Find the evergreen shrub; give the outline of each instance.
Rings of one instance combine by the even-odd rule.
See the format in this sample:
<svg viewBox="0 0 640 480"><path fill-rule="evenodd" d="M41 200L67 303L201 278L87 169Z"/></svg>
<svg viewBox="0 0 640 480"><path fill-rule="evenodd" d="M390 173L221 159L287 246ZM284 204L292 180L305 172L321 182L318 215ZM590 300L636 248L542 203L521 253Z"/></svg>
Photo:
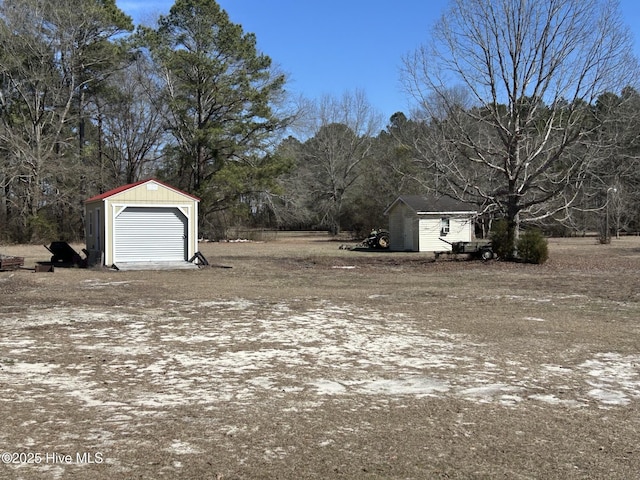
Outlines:
<svg viewBox="0 0 640 480"><path fill-rule="evenodd" d="M539 230L535 229L528 229L522 233L517 243L518 257L526 263L543 264L548 260L548 244L547 240Z"/></svg>
<svg viewBox="0 0 640 480"><path fill-rule="evenodd" d="M510 259L513 257L514 245L514 241L513 234L510 234L507 220L503 219L500 219L493 222L490 236L491 240L492 248L497 257L503 259Z"/></svg>

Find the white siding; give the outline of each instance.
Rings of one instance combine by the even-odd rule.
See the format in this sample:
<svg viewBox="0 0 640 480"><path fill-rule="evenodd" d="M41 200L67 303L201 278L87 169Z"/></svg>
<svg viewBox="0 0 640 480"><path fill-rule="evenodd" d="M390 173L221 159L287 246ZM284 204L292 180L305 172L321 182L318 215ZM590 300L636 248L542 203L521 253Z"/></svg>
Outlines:
<svg viewBox="0 0 640 480"><path fill-rule="evenodd" d="M450 249L451 246L440 240L440 217L419 218L419 251L424 252L445 251Z"/></svg>
<svg viewBox="0 0 640 480"><path fill-rule="evenodd" d="M467 218L450 218L450 232L445 238L451 242L468 241L472 241L472 221Z"/></svg>
<svg viewBox="0 0 640 480"><path fill-rule="evenodd" d="M126 207L115 218L114 235L114 263L154 261L186 261L187 249L187 219L178 208L162 207Z"/></svg>
<svg viewBox="0 0 640 480"><path fill-rule="evenodd" d="M441 216L420 217L419 225L420 247L419 251L430 252L438 252L451 251L452 247L448 242L452 243L462 241L472 241L472 221L468 218L457 218L449 216L449 232L445 235L441 235ZM442 239L446 240L446 242L441 240Z"/></svg>

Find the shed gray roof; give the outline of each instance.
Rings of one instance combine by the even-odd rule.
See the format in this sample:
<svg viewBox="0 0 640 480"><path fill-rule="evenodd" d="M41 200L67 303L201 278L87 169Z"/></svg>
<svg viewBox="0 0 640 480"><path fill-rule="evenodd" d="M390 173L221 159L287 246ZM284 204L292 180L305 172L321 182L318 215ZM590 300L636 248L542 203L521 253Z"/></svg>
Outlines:
<svg viewBox="0 0 640 480"><path fill-rule="evenodd" d="M449 197L443 196L408 195L404 195L397 198L387 209L384 213L388 213L391 208L399 202L403 203L416 213L467 212L477 212L476 206L465 203Z"/></svg>

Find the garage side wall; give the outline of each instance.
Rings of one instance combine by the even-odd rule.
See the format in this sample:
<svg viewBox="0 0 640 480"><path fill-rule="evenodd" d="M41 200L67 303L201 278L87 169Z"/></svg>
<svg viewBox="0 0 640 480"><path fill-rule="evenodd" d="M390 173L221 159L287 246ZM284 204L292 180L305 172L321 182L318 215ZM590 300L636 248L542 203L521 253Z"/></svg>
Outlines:
<svg viewBox="0 0 640 480"><path fill-rule="evenodd" d="M85 204L85 240L86 248L89 253L88 258L89 265L102 264L105 250L105 212L102 200Z"/></svg>

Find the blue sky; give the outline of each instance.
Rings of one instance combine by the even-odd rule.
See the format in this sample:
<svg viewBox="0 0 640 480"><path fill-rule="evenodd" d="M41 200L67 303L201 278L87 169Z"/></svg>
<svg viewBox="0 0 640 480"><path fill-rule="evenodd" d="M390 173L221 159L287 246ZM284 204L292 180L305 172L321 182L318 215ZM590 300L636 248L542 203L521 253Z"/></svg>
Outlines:
<svg viewBox="0 0 640 480"><path fill-rule="evenodd" d="M266 54L289 75L288 90L311 99L318 98L325 94L339 96L346 91L352 92L359 89L365 92L370 102L383 116L386 121L396 111L409 112L411 100L402 90L400 83L401 58L427 40L430 26L444 11L448 0L310 0L218 0L218 4L227 11L232 22L243 26L244 31L255 33L259 49ZM117 5L137 22L152 24L157 15L167 13L175 1L159 0L116 0ZM636 0L621 0L620 4L624 20L635 34L636 52L640 57L640 3Z"/></svg>

